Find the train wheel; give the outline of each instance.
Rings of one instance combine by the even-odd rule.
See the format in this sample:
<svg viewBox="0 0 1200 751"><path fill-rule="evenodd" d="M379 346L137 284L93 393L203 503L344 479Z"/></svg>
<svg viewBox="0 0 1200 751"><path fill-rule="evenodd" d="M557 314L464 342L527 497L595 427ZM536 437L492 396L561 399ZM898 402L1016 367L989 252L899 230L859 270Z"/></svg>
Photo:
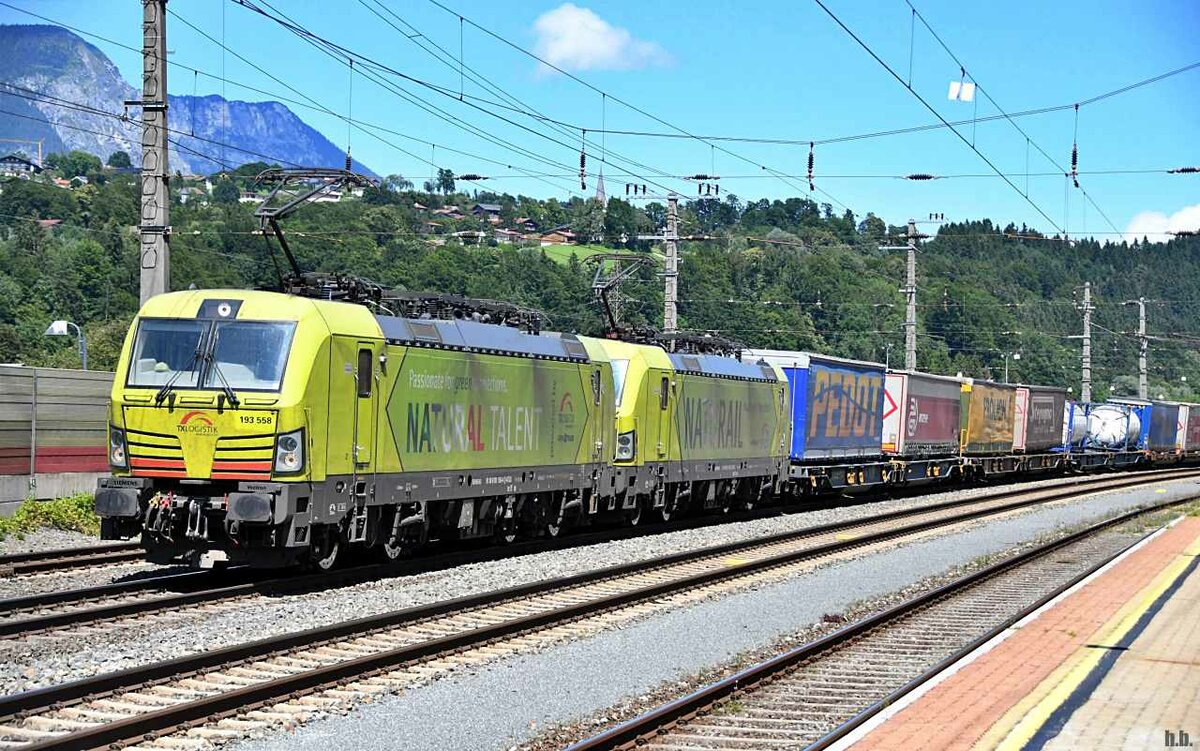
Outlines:
<svg viewBox="0 0 1200 751"><path fill-rule="evenodd" d="M658 509L658 516L660 521L664 523L670 522L673 517L673 513L670 503L664 503L664 505Z"/></svg>
<svg viewBox="0 0 1200 751"><path fill-rule="evenodd" d="M340 541L336 535L329 535L324 541L314 552L313 564L316 569L323 571L328 571L333 569L336 565L340 548Z"/></svg>
<svg viewBox="0 0 1200 751"><path fill-rule="evenodd" d="M392 562L401 558L405 552L405 546L398 541L394 544L387 542L381 544L378 549L380 557L386 562Z"/></svg>
<svg viewBox="0 0 1200 751"><path fill-rule="evenodd" d="M517 530L515 525L511 519L505 519L497 522L493 534L493 540L495 544L502 545L509 545L516 541L517 537Z"/></svg>
<svg viewBox="0 0 1200 751"><path fill-rule="evenodd" d="M643 505L642 500L639 496L635 501L634 507L627 512L626 519L626 524L631 527L635 527L639 525L641 521L643 512Z"/></svg>

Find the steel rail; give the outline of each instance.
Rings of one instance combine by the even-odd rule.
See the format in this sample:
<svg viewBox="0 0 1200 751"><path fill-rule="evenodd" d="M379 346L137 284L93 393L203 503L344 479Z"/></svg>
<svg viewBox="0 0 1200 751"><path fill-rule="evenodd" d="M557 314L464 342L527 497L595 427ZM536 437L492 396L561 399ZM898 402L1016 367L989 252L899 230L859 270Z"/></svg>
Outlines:
<svg viewBox="0 0 1200 751"><path fill-rule="evenodd" d="M766 557L736 566L726 566L572 604L562 607L315 668L307 671L126 718L26 746L30 749L86 749L169 732L229 714L247 711L328 686L377 675L415 661L467 649L673 593L732 578L973 519L1051 499L1043 498L982 508ZM194 676L205 670L221 669L301 648L311 648L351 636L359 637L384 629L437 617L610 579L621 573L646 571L647 561L427 605L268 639L0 698L0 722L14 722L32 714L115 694ZM667 556L672 560L695 558L694 553ZM1075 489L1075 495L1091 494L1092 489ZM715 549L729 550L728 544Z"/></svg>
<svg viewBox="0 0 1200 751"><path fill-rule="evenodd" d="M50 572L68 569L135 561L141 559L143 554L140 546L135 543L119 543L87 547L59 549L27 553L0 555L0 576L12 576L22 574Z"/></svg>
<svg viewBox="0 0 1200 751"><path fill-rule="evenodd" d="M110 620L259 595L297 594L393 577L430 572L445 568L615 539L600 531L592 541L569 537L548 541L532 541L502 548L452 552L436 559L419 559L397 566L367 566L318 574L259 579L260 574L249 573L251 580L218 587L198 588L144 598L0 621L0 637L22 637L73 626L88 625ZM1043 488L1008 488L998 492L907 509L713 546L631 565L639 569L676 563L684 560L726 554L749 547L821 535L888 520L994 500L1037 494L1033 502L1048 502L1060 497L1072 497L1084 491L1090 493L1200 475L1200 468L1168 470L1115 477L1091 478L1073 483ZM10 612L92 599L117 597L155 587L141 581L0 601L0 617ZM177 574L185 585L196 580ZM612 571L608 575L618 575L623 571Z"/></svg>
<svg viewBox="0 0 1200 751"><path fill-rule="evenodd" d="M1098 533L1141 516L1195 500L1198 495L1139 508L1096 523L1062 538L1046 543L957 579L856 622L823 637L746 668L678 699L668 702L619 725L567 747L566 751L605 751L632 749L712 709L734 696L746 694L801 665L808 663L940 600L963 593L989 580ZM804 748L808 751L827 748L907 693L913 690L1087 577L1136 544L1140 539L1104 558L1036 600L892 692L854 715L851 719Z"/></svg>

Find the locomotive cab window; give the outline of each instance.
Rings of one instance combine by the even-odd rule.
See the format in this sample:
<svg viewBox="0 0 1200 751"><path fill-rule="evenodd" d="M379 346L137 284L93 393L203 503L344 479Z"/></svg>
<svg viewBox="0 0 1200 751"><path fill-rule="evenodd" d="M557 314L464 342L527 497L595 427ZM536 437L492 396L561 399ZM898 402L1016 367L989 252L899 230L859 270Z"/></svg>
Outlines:
<svg viewBox="0 0 1200 751"><path fill-rule="evenodd" d="M373 358L371 349L364 348L359 350L358 354L357 377L357 393L359 397L365 398L371 396Z"/></svg>
<svg viewBox="0 0 1200 751"><path fill-rule="evenodd" d="M204 388L217 388L226 383L232 388L238 390L279 391L295 327L293 323L230 321L216 323L213 336L212 354L203 384Z"/></svg>
<svg viewBox="0 0 1200 751"><path fill-rule="evenodd" d="M207 326L206 322L190 320L144 319L139 323L130 363L127 383L131 386L162 386L169 382L179 388L195 388L198 384L200 371L203 364L202 354Z"/></svg>

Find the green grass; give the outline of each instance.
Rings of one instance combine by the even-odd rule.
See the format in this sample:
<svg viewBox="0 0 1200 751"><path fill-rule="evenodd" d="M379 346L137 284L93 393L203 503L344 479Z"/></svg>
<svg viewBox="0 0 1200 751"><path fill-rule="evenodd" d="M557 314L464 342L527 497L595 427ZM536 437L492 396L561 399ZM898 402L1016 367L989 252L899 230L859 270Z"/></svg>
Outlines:
<svg viewBox="0 0 1200 751"><path fill-rule="evenodd" d="M598 253L613 252L613 249L598 245L586 244L578 245L550 245L540 249L550 258L561 264L568 263L571 255L576 255L581 261L590 256Z"/></svg>
<svg viewBox="0 0 1200 751"><path fill-rule="evenodd" d="M595 244L581 244L577 245L552 245L540 248L550 258L561 264L567 264L572 254L576 255L581 262L588 257L600 253L607 253L634 252L626 249L613 248ZM658 250L654 250L649 254L660 263L664 260L663 254Z"/></svg>
<svg viewBox="0 0 1200 751"><path fill-rule="evenodd" d="M99 533L99 519L93 511L93 496L89 493L82 493L71 496L48 501L26 500L11 517L0 518L0 540L6 539L10 534L22 538L27 534L42 528L52 528L95 535Z"/></svg>

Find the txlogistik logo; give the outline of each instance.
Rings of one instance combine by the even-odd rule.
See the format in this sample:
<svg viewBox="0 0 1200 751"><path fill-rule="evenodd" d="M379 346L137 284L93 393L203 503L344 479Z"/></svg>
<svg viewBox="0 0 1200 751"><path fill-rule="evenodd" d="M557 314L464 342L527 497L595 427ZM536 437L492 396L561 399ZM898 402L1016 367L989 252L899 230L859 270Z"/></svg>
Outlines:
<svg viewBox="0 0 1200 751"><path fill-rule="evenodd" d="M177 427L177 432L182 433L208 435L214 435L218 432L212 421L207 416L204 412L198 411L193 411L183 415Z"/></svg>
<svg viewBox="0 0 1200 751"><path fill-rule="evenodd" d="M1176 731L1170 730L1164 730L1164 747L1169 748L1189 748L1195 746L1190 737L1189 733L1181 729Z"/></svg>

